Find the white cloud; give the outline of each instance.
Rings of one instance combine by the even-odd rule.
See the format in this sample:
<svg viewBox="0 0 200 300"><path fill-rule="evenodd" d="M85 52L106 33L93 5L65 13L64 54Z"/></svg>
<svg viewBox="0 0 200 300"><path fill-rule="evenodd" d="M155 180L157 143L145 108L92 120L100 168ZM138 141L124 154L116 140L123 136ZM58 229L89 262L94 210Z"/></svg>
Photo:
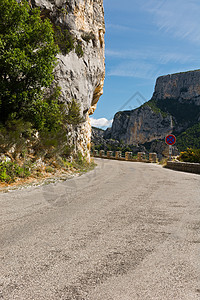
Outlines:
<svg viewBox="0 0 200 300"><path fill-rule="evenodd" d="M129 26L117 24L107 23L106 25L106 29L110 29L118 31L131 31L138 32L139 30L132 27L127 27Z"/></svg>
<svg viewBox="0 0 200 300"><path fill-rule="evenodd" d="M98 128L104 128L111 127L113 120L109 120L105 118L94 119L93 117L90 117L91 125Z"/></svg>
<svg viewBox="0 0 200 300"><path fill-rule="evenodd" d="M130 77L147 79L151 79L157 77L158 74L159 76L159 71L157 66L152 64L140 61L141 62L135 61L129 61L121 63L120 63L116 66L111 67L107 75L110 76Z"/></svg>
<svg viewBox="0 0 200 300"><path fill-rule="evenodd" d="M119 50L106 49L106 56L110 59L114 59L116 64L113 64L107 68L107 76L115 76L130 77L148 79L152 79L159 76L164 74L166 72L165 65L170 63L173 64L180 64L180 70L187 67L184 64L194 65L194 69L200 62L199 55L193 55L190 53L184 52L184 48L182 53L174 51L168 51L165 49L160 49L156 47L148 47L147 49L131 50L127 50L117 51Z"/></svg>
<svg viewBox="0 0 200 300"><path fill-rule="evenodd" d="M174 52L164 50L156 48L157 47L148 47L148 49L130 50L126 50L118 51L110 49L106 49L106 55L107 57L124 59L139 60L137 59L148 60L152 60L159 63L164 64L171 62L178 62L182 63L198 61L199 57L195 57L190 54L186 53Z"/></svg>
<svg viewBox="0 0 200 300"><path fill-rule="evenodd" d="M178 38L185 39L200 44L200 28L199 23L200 9L200 5L199 0L169 0L165 1L157 0L150 0L148 1L142 1L143 5L143 8L153 15L155 20L156 25L158 26L160 30L167 32Z"/></svg>

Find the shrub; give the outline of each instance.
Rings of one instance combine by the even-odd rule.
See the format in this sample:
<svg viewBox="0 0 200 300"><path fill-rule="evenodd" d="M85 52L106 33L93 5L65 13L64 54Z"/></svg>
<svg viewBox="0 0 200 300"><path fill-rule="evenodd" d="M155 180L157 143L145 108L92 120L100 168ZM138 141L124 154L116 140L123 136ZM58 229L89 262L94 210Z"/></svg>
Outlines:
<svg viewBox="0 0 200 300"><path fill-rule="evenodd" d="M84 53L82 47L82 42L80 41L78 41L76 47L75 48L75 52L79 58L83 56Z"/></svg>
<svg viewBox="0 0 200 300"><path fill-rule="evenodd" d="M77 125L83 122L84 120L82 116L81 118L81 114L80 105L74 100L76 99L72 99L72 101L69 105L68 103L68 112L66 118L66 119L68 123L73 125Z"/></svg>
<svg viewBox="0 0 200 300"><path fill-rule="evenodd" d="M21 156L25 156L28 150L28 145L31 141L34 130L33 132L32 124L29 122L24 122L23 120L19 119L20 120L17 120L7 121L5 125L6 126L0 125L0 153L7 154L9 153L12 148L12 150L9 156L13 159L12 160L19 158Z"/></svg>
<svg viewBox="0 0 200 300"><path fill-rule="evenodd" d="M43 131L39 133L38 139L35 139L32 145L32 147L34 150L38 158L39 157L45 159L49 159L56 158L59 156L70 156L72 149L68 144L67 133L65 129L64 128L56 131L52 131L44 130Z"/></svg>
<svg viewBox="0 0 200 300"><path fill-rule="evenodd" d="M49 166L48 165L45 169L46 172L49 173L55 173L55 169L53 167Z"/></svg>
<svg viewBox="0 0 200 300"><path fill-rule="evenodd" d="M26 165L20 166L15 162L0 162L0 181L10 183L15 181L16 177L25 178L29 176L30 176L30 170L28 166Z"/></svg>
<svg viewBox="0 0 200 300"><path fill-rule="evenodd" d="M62 27L61 25L56 25L58 26L54 26L54 36L55 42L58 46L62 54L66 55L67 54L74 49L75 45L74 47L75 38L74 37L67 28Z"/></svg>
<svg viewBox="0 0 200 300"><path fill-rule="evenodd" d="M200 149L194 149L188 148L186 151L182 152L181 153L179 157L178 156L178 160L185 162L198 163L200 163Z"/></svg>
<svg viewBox="0 0 200 300"><path fill-rule="evenodd" d="M95 36L93 32L91 31L89 32L84 32L81 36L81 38L87 42L87 43L91 40L95 41L93 40L95 40Z"/></svg>

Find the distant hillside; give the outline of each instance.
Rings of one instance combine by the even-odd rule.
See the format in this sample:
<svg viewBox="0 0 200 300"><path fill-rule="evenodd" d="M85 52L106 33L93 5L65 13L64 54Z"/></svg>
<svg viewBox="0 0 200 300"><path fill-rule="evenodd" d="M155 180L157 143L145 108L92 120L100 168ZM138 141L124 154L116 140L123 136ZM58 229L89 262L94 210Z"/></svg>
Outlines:
<svg viewBox="0 0 200 300"><path fill-rule="evenodd" d="M96 150L115 151L122 151L124 154L127 150L128 151L135 153L139 152L140 151L145 151L145 148L142 146L128 145L124 143L114 139L104 139L105 131L99 128L93 127L92 128L92 133L91 138L92 146L92 150L96 149Z"/></svg>
<svg viewBox="0 0 200 300"><path fill-rule="evenodd" d="M166 147L164 140L166 135L172 133L176 135L177 139L177 146L179 151L185 150L188 147L200 148L200 70L180 73L159 77L156 82L155 90L151 100L147 102L137 109L119 112L115 114L112 127L106 130L103 136L105 140L110 139L116 140L127 145L138 146L143 145L147 147L149 151L165 152L164 151Z"/></svg>
<svg viewBox="0 0 200 300"><path fill-rule="evenodd" d="M182 151L186 149L187 147L192 148L200 149L200 122L196 123L198 124L193 125L193 126L188 128L187 130L182 132L177 138L177 146L180 151Z"/></svg>

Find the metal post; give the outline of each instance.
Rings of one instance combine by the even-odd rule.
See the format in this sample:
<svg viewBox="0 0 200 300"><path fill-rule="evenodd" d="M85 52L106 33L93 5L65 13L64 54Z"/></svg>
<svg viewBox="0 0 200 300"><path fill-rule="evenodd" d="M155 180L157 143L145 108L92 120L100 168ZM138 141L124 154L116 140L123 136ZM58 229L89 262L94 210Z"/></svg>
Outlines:
<svg viewBox="0 0 200 300"><path fill-rule="evenodd" d="M172 151L172 145L169 145L169 161L171 161Z"/></svg>

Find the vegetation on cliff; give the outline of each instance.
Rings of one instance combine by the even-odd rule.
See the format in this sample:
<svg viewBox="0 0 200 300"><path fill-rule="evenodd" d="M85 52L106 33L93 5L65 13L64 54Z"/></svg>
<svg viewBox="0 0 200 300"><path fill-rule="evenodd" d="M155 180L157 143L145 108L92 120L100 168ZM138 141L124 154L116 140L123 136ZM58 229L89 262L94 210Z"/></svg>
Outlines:
<svg viewBox="0 0 200 300"><path fill-rule="evenodd" d="M171 115L175 121L179 124L184 123L193 124L197 122L200 112L200 108L196 105L187 100L181 102L176 99L168 98L164 100L162 99L159 100L154 98L144 104L143 106L147 106L146 105L150 106L152 110L156 113L161 113L164 117L168 115Z"/></svg>
<svg viewBox="0 0 200 300"><path fill-rule="evenodd" d="M80 115L80 106L73 99L68 107L59 101L60 92L60 88L53 85L54 75L54 71L57 61L56 56L59 51L52 24L47 18L41 18L40 10L35 8L30 7L27 1L22 1L19 3L15 0L1 0L0 7L0 13L1 17L0 26L0 136L0 152L1 160L6 159L0 166L0 181L13 181L16 176L20 177L24 177L28 176L33 168L33 162L41 158L43 162L55 166L57 161L62 161L71 155L74 147L69 145L67 137L69 127L84 122ZM66 47L70 48L72 43L70 35L67 35L68 43ZM76 159L80 163L80 157ZM65 164L61 164L65 169ZM27 161L29 166L27 170Z"/></svg>
<svg viewBox="0 0 200 300"><path fill-rule="evenodd" d="M189 100L182 100L181 103L178 99L168 98L170 99L160 100L156 100L156 104L158 108L162 110L162 111L171 115L178 124L183 124L181 123L187 124L193 124L197 122L200 112L200 108Z"/></svg>
<svg viewBox="0 0 200 300"><path fill-rule="evenodd" d="M153 99L149 101L142 105L142 107L147 106L149 106L155 114L159 114L159 113L164 117L166 117L168 114L168 112L163 111L159 106L156 100Z"/></svg>
<svg viewBox="0 0 200 300"><path fill-rule="evenodd" d="M188 100L182 100L181 102L176 99L168 99L162 100L164 99L158 100L152 99L143 105L149 105L155 113L160 113L164 116L168 114L172 116L173 126L174 124L174 129L173 133L177 136L177 141L176 145L180 151L184 151L189 147L196 148L200 148L200 125L199 121L200 113L200 106L196 105L192 102Z"/></svg>
<svg viewBox="0 0 200 300"><path fill-rule="evenodd" d="M189 128L185 131L180 134L177 138L177 146L180 151L184 151L185 150L189 147L190 148L200 149L200 122L196 124Z"/></svg>

